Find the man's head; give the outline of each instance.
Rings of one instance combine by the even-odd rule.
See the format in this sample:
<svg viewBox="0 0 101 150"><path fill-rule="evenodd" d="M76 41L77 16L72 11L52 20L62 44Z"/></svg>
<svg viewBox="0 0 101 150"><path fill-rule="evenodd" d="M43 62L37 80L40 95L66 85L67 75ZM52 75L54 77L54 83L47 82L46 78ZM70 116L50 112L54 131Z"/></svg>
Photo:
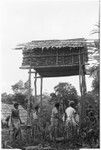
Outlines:
<svg viewBox="0 0 101 150"><path fill-rule="evenodd" d="M14 103L14 108L18 109L19 104L18 103Z"/></svg>
<svg viewBox="0 0 101 150"><path fill-rule="evenodd" d="M74 103L75 105L74 101L69 101L69 106L74 107Z"/></svg>
<svg viewBox="0 0 101 150"><path fill-rule="evenodd" d="M56 103L55 106L58 110L60 105L59 103Z"/></svg>
<svg viewBox="0 0 101 150"><path fill-rule="evenodd" d="M39 110L39 106L37 106L39 105L35 106L35 110L38 111Z"/></svg>

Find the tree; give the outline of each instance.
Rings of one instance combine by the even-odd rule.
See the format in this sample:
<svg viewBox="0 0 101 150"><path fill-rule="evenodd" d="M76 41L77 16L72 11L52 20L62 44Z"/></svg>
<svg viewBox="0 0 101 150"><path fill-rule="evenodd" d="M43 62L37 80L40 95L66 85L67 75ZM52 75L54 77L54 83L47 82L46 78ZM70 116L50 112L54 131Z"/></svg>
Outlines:
<svg viewBox="0 0 101 150"><path fill-rule="evenodd" d="M94 65L89 68L90 76L93 77L92 85L93 91L92 90L93 94L97 95L96 94L98 95L99 93L99 85L100 81L99 83L100 79L100 39L96 39L95 41L94 39L94 46L92 47L91 45L92 48L91 55L89 56L93 62L96 62L92 64ZM98 34L99 36L100 30L100 25L95 25L97 28L92 31L92 34Z"/></svg>
<svg viewBox="0 0 101 150"><path fill-rule="evenodd" d="M7 93L5 92L1 94L1 100L4 104L6 102L7 98Z"/></svg>
<svg viewBox="0 0 101 150"><path fill-rule="evenodd" d="M92 34L98 34L98 39L94 40L94 43L92 47L92 43L90 44L91 52L90 54L92 54L88 57L90 57L93 62L94 62L92 66L90 66L89 71L91 77L93 77L92 86L92 90L89 96L87 97L93 97L92 100L92 101L96 101L97 105L99 105L99 95L100 81L100 41L99 36L100 30L100 26L99 24L94 26L96 27L92 32Z"/></svg>
<svg viewBox="0 0 101 150"><path fill-rule="evenodd" d="M24 83L23 81L19 80L16 84L12 85L12 89L14 93L14 94L21 93L27 95L28 95L29 91L29 80ZM31 90L32 92L32 89Z"/></svg>
<svg viewBox="0 0 101 150"><path fill-rule="evenodd" d="M98 94L99 94L100 82L100 66L99 65L95 67L93 66L91 69L91 75L93 78L92 85L93 93Z"/></svg>
<svg viewBox="0 0 101 150"><path fill-rule="evenodd" d="M15 83L17 84L12 85L12 89L14 93L22 93L24 88L23 83L24 85L23 81L19 80L19 82Z"/></svg>
<svg viewBox="0 0 101 150"><path fill-rule="evenodd" d="M14 95L12 94L7 94L6 92L1 94L1 99L2 103L11 104L13 103Z"/></svg>
<svg viewBox="0 0 101 150"><path fill-rule="evenodd" d="M21 105L23 105L21 106L25 108L23 109L27 109L28 96L29 92L29 81L27 81L24 83L23 81L19 80L16 84L12 85L12 89L14 93L14 97L13 101L17 102ZM31 100L34 101L34 96L31 95ZM31 90L32 92L32 89Z"/></svg>

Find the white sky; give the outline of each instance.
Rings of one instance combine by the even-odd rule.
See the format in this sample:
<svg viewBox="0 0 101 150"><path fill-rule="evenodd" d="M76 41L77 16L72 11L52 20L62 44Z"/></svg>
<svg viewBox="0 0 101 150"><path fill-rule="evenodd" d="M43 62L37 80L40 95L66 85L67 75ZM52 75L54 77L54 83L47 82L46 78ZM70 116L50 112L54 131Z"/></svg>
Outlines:
<svg viewBox="0 0 101 150"><path fill-rule="evenodd" d="M11 86L20 80L22 80L25 82L28 78L28 71L19 69L21 65L22 59L22 52L13 50L13 48L15 48L17 44L34 40L58 39L81 38L97 38L97 36L93 35L95 36L90 35L91 31L96 27L94 25L98 23L98 0L64 0L59 1L55 0L50 0L45 1L37 0L2 0L1 7L1 21L1 33L0 37L1 41L1 83L2 92L12 93L11 92ZM57 85L60 82L69 82L76 87L76 88L79 94L79 78L77 75L76 77L54 78L50 78L44 79L43 93L44 92L53 92L53 87ZM87 77L86 76L87 88L89 90L91 90L91 79ZM38 83L38 90L39 88L39 81Z"/></svg>

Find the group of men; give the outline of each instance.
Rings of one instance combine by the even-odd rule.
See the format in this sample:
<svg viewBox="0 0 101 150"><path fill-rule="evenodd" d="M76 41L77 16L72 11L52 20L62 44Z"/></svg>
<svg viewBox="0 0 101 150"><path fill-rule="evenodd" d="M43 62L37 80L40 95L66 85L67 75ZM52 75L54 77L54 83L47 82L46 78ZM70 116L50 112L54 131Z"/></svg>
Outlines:
<svg viewBox="0 0 101 150"><path fill-rule="evenodd" d="M70 100L69 105L65 110L64 115L63 113L62 118L59 116L61 116L60 113L60 104L58 103L55 104L52 110L50 124L48 129L51 131L49 131L50 133L50 138L52 138L56 136L58 131L59 125L59 121L62 120L63 124L64 122L64 126L66 129L66 134L67 138L71 138L74 134L75 130L76 131L78 124L78 119L76 118L77 116L76 110L74 108L74 103L75 102L71 101ZM14 132L14 138L16 138L18 134L21 130L20 127L22 123L21 119L20 118L18 106L20 105L17 103L15 103L11 113L11 123L10 127ZM35 110L33 113L33 124L32 122L33 130L33 136L35 133L35 129L36 131L39 126L39 117L40 109L38 105L37 107L36 105Z"/></svg>
<svg viewBox="0 0 101 150"><path fill-rule="evenodd" d="M67 138L69 139L73 137L77 130L79 123L79 116L76 111L74 107L74 103L75 102L71 101L70 100L69 105L65 110L64 114L62 115L59 114L59 107L60 107L59 103L56 103L55 106L52 110L51 122L51 126L52 128L56 128L56 130L57 130L59 122L59 119L61 123L62 121L63 127L65 131L66 138ZM61 116L63 117L60 117ZM56 133L55 134L56 136Z"/></svg>

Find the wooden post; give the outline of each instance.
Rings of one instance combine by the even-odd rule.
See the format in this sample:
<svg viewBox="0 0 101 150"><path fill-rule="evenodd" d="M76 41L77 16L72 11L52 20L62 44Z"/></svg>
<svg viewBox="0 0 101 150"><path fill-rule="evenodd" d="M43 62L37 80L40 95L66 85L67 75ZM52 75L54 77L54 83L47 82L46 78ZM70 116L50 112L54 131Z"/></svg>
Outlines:
<svg viewBox="0 0 101 150"><path fill-rule="evenodd" d="M81 129L81 119L82 121L81 117L82 111L81 113L82 109L82 70L81 57L80 58L81 54L80 56L80 49L79 52L79 80L80 90L81 96L79 109L79 113L80 119L79 120L80 124L79 122L80 126Z"/></svg>
<svg viewBox="0 0 101 150"><path fill-rule="evenodd" d="M29 144L31 141L31 112L30 108L31 104L31 67L30 65L29 74L29 91L28 98L27 111L27 128L26 132L27 136L27 139L26 139Z"/></svg>
<svg viewBox="0 0 101 150"><path fill-rule="evenodd" d="M85 72L84 68L85 70L84 65L82 65L82 73L83 71L82 76L82 95L85 95L87 91L86 85Z"/></svg>
<svg viewBox="0 0 101 150"><path fill-rule="evenodd" d="M40 90L41 102L41 110L42 108L42 94L43 82L43 78L41 76L41 86Z"/></svg>
<svg viewBox="0 0 101 150"><path fill-rule="evenodd" d="M79 54L79 82L81 95L82 97L82 69L81 58ZM79 51L79 53L80 53L80 52Z"/></svg>
<svg viewBox="0 0 101 150"><path fill-rule="evenodd" d="M35 72L35 78L34 82L35 92L35 101L37 97L37 84L36 86L37 80L37 72Z"/></svg>
<svg viewBox="0 0 101 150"><path fill-rule="evenodd" d="M79 113L80 113L80 126L81 126L81 122L83 118L82 118L82 116L84 112L84 110L83 110L83 101L84 101L84 96L86 94L86 82L85 82L85 72L84 71L85 71L84 69L86 69L84 68L84 60L83 63L81 63L81 57L80 57L81 55L79 55L79 84L80 84L81 99L80 99L80 112ZM80 53L80 50L79 53ZM82 119L81 118L82 118Z"/></svg>
<svg viewBox="0 0 101 150"><path fill-rule="evenodd" d="M85 72L86 74L85 69L85 54L82 54L83 58L82 73L82 95L85 95L87 91L85 78Z"/></svg>
<svg viewBox="0 0 101 150"><path fill-rule="evenodd" d="M31 68L30 66L29 73L29 90L28 99L27 112L28 113L27 116L27 125L30 125L31 121L30 123L30 109L31 97Z"/></svg>
<svg viewBox="0 0 101 150"><path fill-rule="evenodd" d="M83 56L83 62L81 62L81 57L80 56L82 55L79 55L79 80L80 88L81 96L85 95L86 91L86 87L85 76L85 71L84 68L85 70L84 66L85 68L84 55ZM80 54L80 51L79 52Z"/></svg>

